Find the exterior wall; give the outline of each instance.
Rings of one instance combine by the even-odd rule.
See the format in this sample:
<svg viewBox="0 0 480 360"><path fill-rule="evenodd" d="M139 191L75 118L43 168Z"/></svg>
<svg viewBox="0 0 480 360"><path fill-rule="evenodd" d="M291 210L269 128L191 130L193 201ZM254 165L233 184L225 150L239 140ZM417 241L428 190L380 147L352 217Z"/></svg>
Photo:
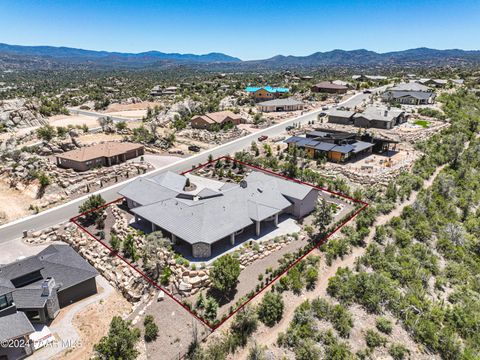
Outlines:
<svg viewBox="0 0 480 360"><path fill-rule="evenodd" d="M269 92L262 88L262 89L257 90L254 94L254 98L257 100L270 100L274 98L274 94Z"/></svg>
<svg viewBox="0 0 480 360"><path fill-rule="evenodd" d="M144 155L144 149L142 146L141 148L129 151L125 153L125 157L127 161L128 160L139 156Z"/></svg>
<svg viewBox="0 0 480 360"><path fill-rule="evenodd" d="M58 298L60 307L63 307L87 297L93 295L97 293L97 289L95 277L90 279L85 281L81 283L71 287L65 289L58 292Z"/></svg>
<svg viewBox="0 0 480 360"><path fill-rule="evenodd" d="M331 161L338 162L342 162L344 158L344 154L343 153L330 151L328 154L328 159Z"/></svg>
<svg viewBox="0 0 480 360"><path fill-rule="evenodd" d="M348 118L335 116L329 115L328 118L328 122L333 123L347 125L352 123L352 118Z"/></svg>
<svg viewBox="0 0 480 360"><path fill-rule="evenodd" d="M134 201L130 199L127 199L127 205L129 209L135 208L136 207L141 206L141 204L139 204Z"/></svg>
<svg viewBox="0 0 480 360"><path fill-rule="evenodd" d="M293 203L290 212L293 215L297 218L301 218L304 217L315 210L316 205L318 197L318 190L312 188L305 198L301 200L289 197L286 197Z"/></svg>
<svg viewBox="0 0 480 360"><path fill-rule="evenodd" d="M306 152L306 155L311 158L313 159L315 156L315 149L313 148L305 148Z"/></svg>
<svg viewBox="0 0 480 360"><path fill-rule="evenodd" d="M356 117L354 120L354 125L357 127L371 128L390 129L393 127L391 122L383 121L369 120L363 117Z"/></svg>
<svg viewBox="0 0 480 360"><path fill-rule="evenodd" d="M204 120L202 117L198 116L191 119L191 124L192 128L201 129L210 129L211 125L211 124Z"/></svg>
<svg viewBox="0 0 480 360"><path fill-rule="evenodd" d="M192 254L194 258L206 258L211 256L211 245L209 244L203 243L199 242L201 243L196 243L192 245Z"/></svg>
<svg viewBox="0 0 480 360"><path fill-rule="evenodd" d="M68 159L57 157L57 165L63 168L70 168L77 171L86 171L96 166L97 164L101 166L104 166L105 162L104 163L104 158L99 158L92 161L91 160L89 164L86 163L88 162L80 162Z"/></svg>
<svg viewBox="0 0 480 360"><path fill-rule="evenodd" d="M260 111L265 112L287 111L293 111L302 110L304 107L303 103L299 105L295 105L279 106L260 106Z"/></svg>
<svg viewBox="0 0 480 360"><path fill-rule="evenodd" d="M343 89L339 89L324 87L320 87L314 86L310 89L314 92L318 92L336 94L342 94L346 93L348 89L347 88Z"/></svg>

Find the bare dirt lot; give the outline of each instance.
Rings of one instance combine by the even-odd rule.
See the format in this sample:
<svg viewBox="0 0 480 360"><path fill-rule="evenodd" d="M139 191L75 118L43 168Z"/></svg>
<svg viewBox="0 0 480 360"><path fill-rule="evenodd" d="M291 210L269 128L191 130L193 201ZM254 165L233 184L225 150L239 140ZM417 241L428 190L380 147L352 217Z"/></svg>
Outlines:
<svg viewBox="0 0 480 360"><path fill-rule="evenodd" d="M55 115L50 117L49 117L48 121L50 125L55 126L61 126L66 127L70 125L73 126L81 126L86 125L90 128L96 128L100 126L96 118L94 117L82 115Z"/></svg>
<svg viewBox="0 0 480 360"><path fill-rule="evenodd" d="M143 322L146 315L152 315L159 329L159 335L155 341L150 342L146 342L147 353L149 359L158 360L180 359L187 351L190 344L194 338L195 331L199 342L210 333L209 329L173 300L166 296L163 301L152 300L145 309L139 309L134 313L130 317L144 333Z"/></svg>

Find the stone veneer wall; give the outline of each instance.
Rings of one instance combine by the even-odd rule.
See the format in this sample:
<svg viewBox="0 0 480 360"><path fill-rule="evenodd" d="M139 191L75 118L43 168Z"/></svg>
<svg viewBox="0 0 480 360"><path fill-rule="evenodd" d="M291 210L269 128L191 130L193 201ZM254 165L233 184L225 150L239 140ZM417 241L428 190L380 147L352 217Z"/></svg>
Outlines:
<svg viewBox="0 0 480 360"><path fill-rule="evenodd" d="M197 243L192 245L192 251L193 257L198 258L203 258L210 257L211 255L211 246L210 244L202 243Z"/></svg>

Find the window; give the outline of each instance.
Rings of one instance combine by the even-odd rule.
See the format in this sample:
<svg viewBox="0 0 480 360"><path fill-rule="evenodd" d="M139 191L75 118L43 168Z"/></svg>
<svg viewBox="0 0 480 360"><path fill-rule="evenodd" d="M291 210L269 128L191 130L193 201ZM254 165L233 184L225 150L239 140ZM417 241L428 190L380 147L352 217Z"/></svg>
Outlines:
<svg viewBox="0 0 480 360"><path fill-rule="evenodd" d="M12 305L13 301L13 299L11 293L8 293L8 294L0 296L0 310L4 309Z"/></svg>

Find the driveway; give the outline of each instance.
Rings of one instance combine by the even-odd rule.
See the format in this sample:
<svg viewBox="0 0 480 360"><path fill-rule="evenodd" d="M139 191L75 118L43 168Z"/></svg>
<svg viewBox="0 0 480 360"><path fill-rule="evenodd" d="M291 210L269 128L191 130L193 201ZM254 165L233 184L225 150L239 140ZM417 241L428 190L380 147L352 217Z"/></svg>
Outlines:
<svg viewBox="0 0 480 360"><path fill-rule="evenodd" d="M50 359L54 356L64 351L68 350L76 345L82 346L80 337L73 323L74 317L80 312L92 304L97 303L108 298L115 290L108 282L106 279L101 276L97 276L96 280L97 282L98 293L62 309L59 315L52 323L49 327L50 331L55 335L56 340L50 345L36 351L29 359L34 360L39 360Z"/></svg>

